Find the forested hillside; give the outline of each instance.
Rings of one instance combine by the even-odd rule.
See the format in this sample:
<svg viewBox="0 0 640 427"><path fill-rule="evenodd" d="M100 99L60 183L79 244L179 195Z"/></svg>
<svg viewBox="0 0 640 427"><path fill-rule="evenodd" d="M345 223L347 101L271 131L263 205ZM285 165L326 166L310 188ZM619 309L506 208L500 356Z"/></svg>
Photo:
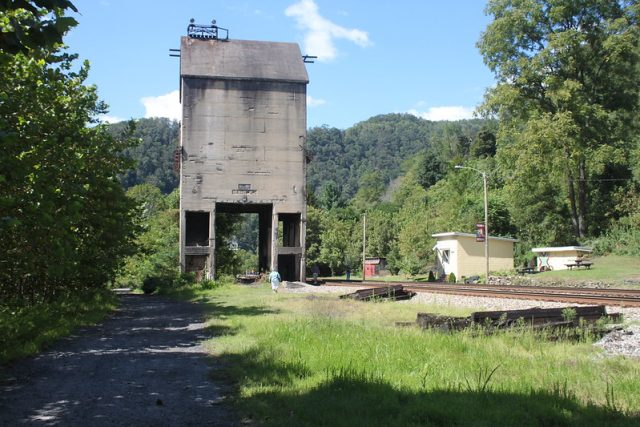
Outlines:
<svg viewBox="0 0 640 427"><path fill-rule="evenodd" d="M493 123L482 120L465 120L454 122L432 122L407 114L388 114L373 117L344 130L325 126L308 129L307 148L312 158L308 168L308 186L319 194L326 185L339 184L340 192L345 199L349 199L357 193L362 178L375 171L384 186L403 173L403 162L422 151L430 151L443 162L469 153L470 146L476 141L479 131Z"/></svg>
<svg viewBox="0 0 640 427"><path fill-rule="evenodd" d="M135 121L135 127L132 136L138 139L139 144L125 151L125 155L135 161L135 167L122 175L120 179L124 187L128 188L140 184L151 184L159 188L163 193L167 194L177 187L179 179L173 171L173 153L179 144L179 123L166 118L143 118ZM122 122L109 125L109 130L112 135L117 136L127 131L128 122Z"/></svg>

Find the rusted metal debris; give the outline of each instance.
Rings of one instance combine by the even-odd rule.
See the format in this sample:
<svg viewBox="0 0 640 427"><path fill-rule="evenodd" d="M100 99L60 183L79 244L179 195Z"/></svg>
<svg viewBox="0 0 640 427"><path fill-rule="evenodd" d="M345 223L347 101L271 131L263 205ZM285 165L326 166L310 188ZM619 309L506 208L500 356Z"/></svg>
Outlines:
<svg viewBox="0 0 640 427"><path fill-rule="evenodd" d="M510 310L475 312L468 317L453 317L427 313L417 313L416 324L423 328L430 328L444 331L461 330L476 325L492 328L504 328L522 326L529 326L535 329L558 328L578 326L582 324L593 324L602 318L607 318L614 322L621 320L621 313L607 313L604 305L597 306L574 306L558 308L535 308L523 310Z"/></svg>
<svg viewBox="0 0 640 427"><path fill-rule="evenodd" d="M340 296L341 299L353 299L361 301L365 301L385 299L396 300L405 300L410 299L417 294L412 291L405 290L402 285L389 285L391 286L363 289L359 290L352 293Z"/></svg>

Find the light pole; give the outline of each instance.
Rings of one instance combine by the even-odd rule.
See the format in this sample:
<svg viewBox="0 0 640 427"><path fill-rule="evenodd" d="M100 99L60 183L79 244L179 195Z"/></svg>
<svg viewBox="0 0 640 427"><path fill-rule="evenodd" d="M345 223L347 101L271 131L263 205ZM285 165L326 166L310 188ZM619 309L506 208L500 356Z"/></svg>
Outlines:
<svg viewBox="0 0 640 427"><path fill-rule="evenodd" d="M366 279L366 213L364 213L363 216L363 238L362 259L362 266L363 270L362 275L362 281L364 282Z"/></svg>
<svg viewBox="0 0 640 427"><path fill-rule="evenodd" d="M456 165L453 167L456 169L470 169L475 171L481 174L483 179L484 197L484 222L485 228L484 232L485 236L484 241L485 263L485 267L486 283L489 284L489 238L488 215L488 208L487 185L487 176L486 172L471 167Z"/></svg>

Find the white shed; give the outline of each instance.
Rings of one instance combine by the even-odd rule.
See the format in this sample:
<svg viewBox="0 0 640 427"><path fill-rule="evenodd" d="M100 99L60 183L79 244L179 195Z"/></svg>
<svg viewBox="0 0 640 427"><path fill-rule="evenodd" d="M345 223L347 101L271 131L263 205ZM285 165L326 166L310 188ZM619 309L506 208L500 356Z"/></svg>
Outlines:
<svg viewBox="0 0 640 427"><path fill-rule="evenodd" d="M580 246L565 246L561 247L547 247L533 248L532 251L537 255L537 270L542 271L546 269L553 270L562 270L569 269L568 265L575 265L577 260L581 260L592 253L592 248Z"/></svg>

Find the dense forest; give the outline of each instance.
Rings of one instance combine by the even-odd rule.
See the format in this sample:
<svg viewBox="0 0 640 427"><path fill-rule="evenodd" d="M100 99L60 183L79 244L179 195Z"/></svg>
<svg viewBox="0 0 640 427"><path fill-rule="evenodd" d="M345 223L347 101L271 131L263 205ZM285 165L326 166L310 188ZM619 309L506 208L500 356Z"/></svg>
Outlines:
<svg viewBox="0 0 640 427"><path fill-rule="evenodd" d="M179 143L179 123L166 118L143 118L135 121L131 137L136 138L138 144L125 150L124 155L135 162L135 168L131 168L121 175L120 179L124 187L128 188L144 183L153 185L159 188L163 193L168 194L178 186L178 177L173 171L173 154ZM130 122L122 122L109 125L109 133L115 137L129 131Z"/></svg>
<svg viewBox="0 0 640 427"><path fill-rule="evenodd" d="M471 146L476 140L479 132L490 127L492 123L481 120L466 120L454 122L432 122L407 114L389 114L373 117L344 130L324 126L309 129L307 140L307 148L312 159L308 169L308 187L318 194L327 186L339 185L342 196L346 199L352 198L360 188L361 180L369 176L371 171L376 171L382 184L387 186L403 173L403 166L407 160L421 152L431 152L443 163L451 159L468 155Z"/></svg>

